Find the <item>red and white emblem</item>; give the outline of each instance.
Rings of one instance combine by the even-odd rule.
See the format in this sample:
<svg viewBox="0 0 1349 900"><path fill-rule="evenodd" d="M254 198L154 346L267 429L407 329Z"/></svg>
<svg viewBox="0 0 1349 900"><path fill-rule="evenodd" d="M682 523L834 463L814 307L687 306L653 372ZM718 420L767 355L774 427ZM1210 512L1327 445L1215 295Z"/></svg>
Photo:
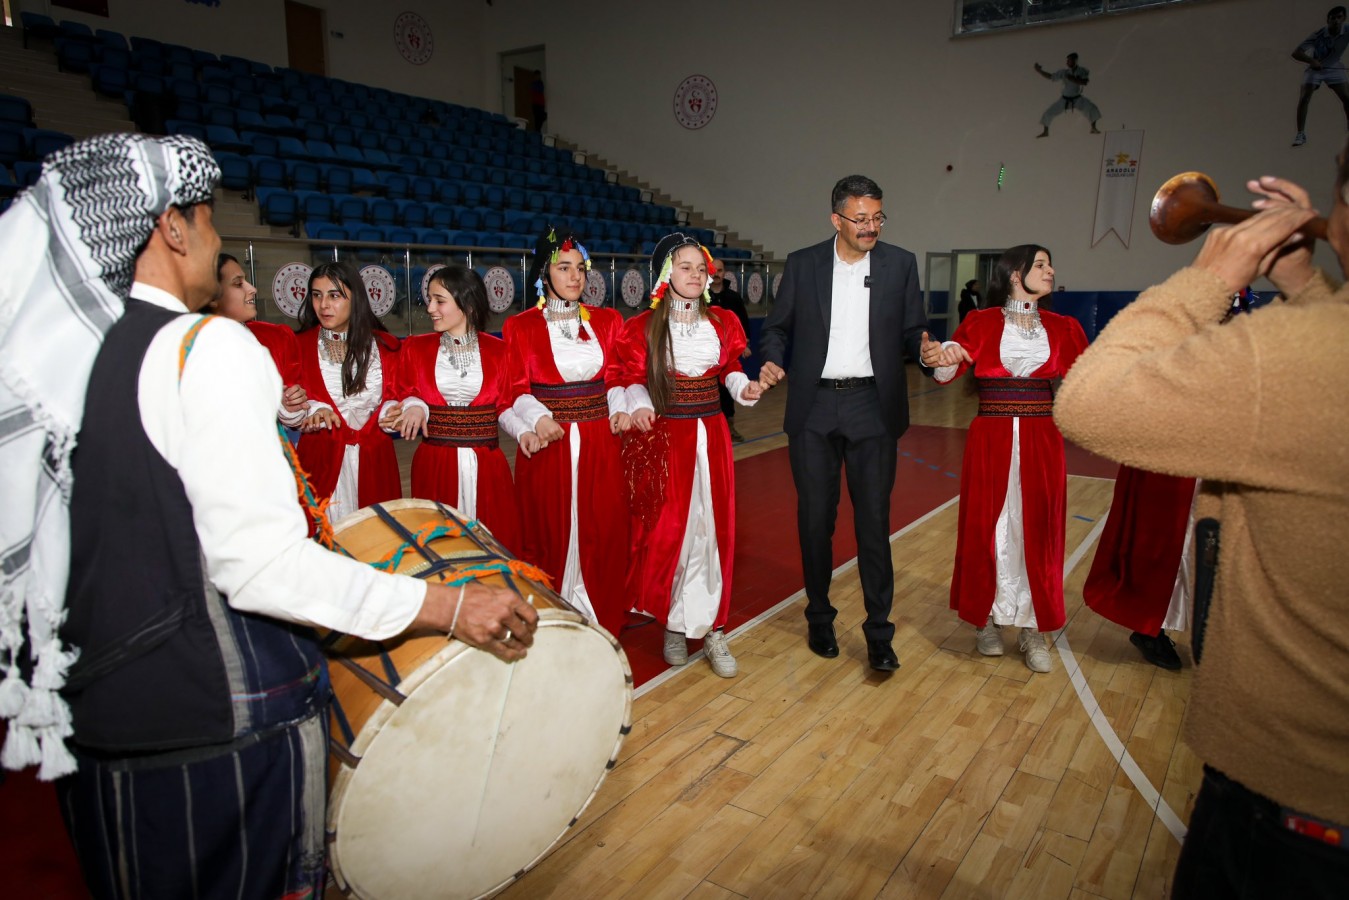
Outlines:
<svg viewBox="0 0 1349 900"><path fill-rule="evenodd" d="M624 274L620 283L620 295L624 303L631 308L637 308L641 305L647 294L645 279L641 271L636 268L629 268Z"/></svg>
<svg viewBox="0 0 1349 900"><path fill-rule="evenodd" d="M434 45L432 32L429 25L424 18L414 12L404 12L395 19L394 38L397 49L406 60L415 65L422 65L429 61L433 53Z"/></svg>
<svg viewBox="0 0 1349 900"><path fill-rule="evenodd" d="M392 309L396 296L396 286L392 274L383 266L371 264L360 269L360 276L364 284L372 310L377 317L383 317Z"/></svg>
<svg viewBox="0 0 1349 900"><path fill-rule="evenodd" d="M307 299L309 278L312 271L311 267L301 262L292 262L283 266L276 272L272 283L273 299L277 307L286 315L297 319L300 309Z"/></svg>
<svg viewBox="0 0 1349 900"><path fill-rule="evenodd" d="M746 290L746 299L752 303L757 304L762 301L765 287L763 276L760 272L755 271L750 274L747 279Z"/></svg>
<svg viewBox="0 0 1349 900"><path fill-rule="evenodd" d="M587 275L587 282L583 294L585 301L593 305L602 305L606 297L607 289L604 276L597 271L591 270Z"/></svg>
<svg viewBox="0 0 1349 900"><path fill-rule="evenodd" d="M684 79L677 88L674 95L674 115L678 122L684 127L692 130L702 128L710 122L715 114L718 103L716 87L710 79L701 75L693 75Z"/></svg>
<svg viewBox="0 0 1349 900"><path fill-rule="evenodd" d="M429 303L429 287L431 279L437 271L446 267L444 263L438 263L428 267L421 281L421 302L424 307Z"/></svg>
<svg viewBox="0 0 1349 900"><path fill-rule="evenodd" d="M504 313L511 307L515 298L515 286L514 281L509 270L501 266L493 266L487 270L483 277L490 309L495 313Z"/></svg>

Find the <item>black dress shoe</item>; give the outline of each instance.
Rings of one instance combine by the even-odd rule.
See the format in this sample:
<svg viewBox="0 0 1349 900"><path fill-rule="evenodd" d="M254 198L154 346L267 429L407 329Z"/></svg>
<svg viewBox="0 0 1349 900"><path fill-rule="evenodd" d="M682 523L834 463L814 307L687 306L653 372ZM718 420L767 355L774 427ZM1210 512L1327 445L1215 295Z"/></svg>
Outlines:
<svg viewBox="0 0 1349 900"><path fill-rule="evenodd" d="M836 658L839 654L839 650L834 629L831 623L814 624L808 622L808 645L811 650L818 655L825 658Z"/></svg>
<svg viewBox="0 0 1349 900"><path fill-rule="evenodd" d="M867 643L869 663L873 670L886 672L898 670L901 666L889 640L880 639L868 639Z"/></svg>
<svg viewBox="0 0 1349 900"><path fill-rule="evenodd" d="M1154 637L1138 632L1133 632L1130 637L1130 641L1139 649L1146 661L1158 667L1174 671L1182 668L1182 663L1175 649L1174 642L1165 634L1164 630L1159 630L1158 636Z"/></svg>

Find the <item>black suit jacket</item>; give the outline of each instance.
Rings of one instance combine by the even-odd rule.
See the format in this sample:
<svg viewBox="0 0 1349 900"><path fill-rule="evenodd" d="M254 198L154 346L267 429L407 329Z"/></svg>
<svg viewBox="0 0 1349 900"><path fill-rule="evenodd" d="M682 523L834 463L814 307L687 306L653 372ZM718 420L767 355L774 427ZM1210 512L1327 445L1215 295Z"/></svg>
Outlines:
<svg viewBox="0 0 1349 900"><path fill-rule="evenodd" d="M801 431L812 407L827 354L832 307L832 287L835 238L790 254L771 310L764 324L760 345L761 357L782 367L790 341L789 389L784 428L789 437ZM915 255L899 247L878 242L870 253L871 275L869 333L871 358L885 430L898 439L908 426L907 383L903 353L918 361L922 335L928 327L921 297Z"/></svg>

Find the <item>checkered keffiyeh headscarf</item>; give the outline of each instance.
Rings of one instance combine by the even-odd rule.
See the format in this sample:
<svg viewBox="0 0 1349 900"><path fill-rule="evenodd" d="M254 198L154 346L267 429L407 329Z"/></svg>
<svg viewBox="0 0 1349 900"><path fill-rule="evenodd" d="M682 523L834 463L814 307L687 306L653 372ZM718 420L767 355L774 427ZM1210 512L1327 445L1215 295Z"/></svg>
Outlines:
<svg viewBox="0 0 1349 900"><path fill-rule="evenodd" d="M109 134L77 142L46 158L38 183L18 196L0 219L0 507L0 715L10 721L0 763L11 770L40 764L39 778L50 780L73 771L76 763L63 744L71 731L69 709L58 694L79 648L62 648L57 631L63 619L69 562L70 460L82 417L87 380L104 335L122 313L138 256L164 210L210 200L221 173L207 146L192 137ZM27 683L19 669L25 646L33 667Z"/></svg>

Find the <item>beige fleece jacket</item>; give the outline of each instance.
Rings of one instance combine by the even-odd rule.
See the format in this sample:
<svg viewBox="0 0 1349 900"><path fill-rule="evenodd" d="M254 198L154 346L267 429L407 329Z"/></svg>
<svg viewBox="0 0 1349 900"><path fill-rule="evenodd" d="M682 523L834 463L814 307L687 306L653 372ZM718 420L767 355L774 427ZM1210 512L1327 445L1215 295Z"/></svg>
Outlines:
<svg viewBox="0 0 1349 900"><path fill-rule="evenodd" d="M1185 739L1203 760L1251 789L1284 805L1341 824L1349 824L1349 288L1336 288L1319 271L1300 293L1218 326L1232 299L1224 284L1209 272L1188 267L1145 293L1118 314L1071 370L1056 397L1055 418L1065 436L1091 451L1138 468L1204 479L1197 514L1221 521L1219 571L1205 638L1203 663L1197 667L1186 716Z"/></svg>

